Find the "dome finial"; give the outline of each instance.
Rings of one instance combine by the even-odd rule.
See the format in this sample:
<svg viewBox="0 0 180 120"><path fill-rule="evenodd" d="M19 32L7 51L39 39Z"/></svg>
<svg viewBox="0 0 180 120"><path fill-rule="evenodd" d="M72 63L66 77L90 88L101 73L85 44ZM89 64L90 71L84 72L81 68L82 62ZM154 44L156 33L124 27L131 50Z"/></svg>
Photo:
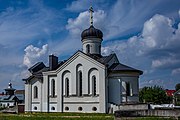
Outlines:
<svg viewBox="0 0 180 120"><path fill-rule="evenodd" d="M8 88L12 88L12 86L11 79L8 85Z"/></svg>
<svg viewBox="0 0 180 120"><path fill-rule="evenodd" d="M94 25L93 24L93 11L94 13L92 5L89 10L90 14L90 26Z"/></svg>

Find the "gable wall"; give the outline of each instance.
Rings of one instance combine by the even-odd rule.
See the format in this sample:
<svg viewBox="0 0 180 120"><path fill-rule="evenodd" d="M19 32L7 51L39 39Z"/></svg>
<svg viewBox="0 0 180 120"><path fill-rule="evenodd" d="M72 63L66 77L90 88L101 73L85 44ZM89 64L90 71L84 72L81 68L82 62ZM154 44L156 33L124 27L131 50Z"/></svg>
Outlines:
<svg viewBox="0 0 180 120"><path fill-rule="evenodd" d="M77 111L77 106L74 106L78 104L81 106L87 105L88 104L83 102L89 102L90 102L95 105L98 109L99 111L97 112L101 111L105 112L106 105L105 98L105 67L101 64L94 60L88 58L87 56L79 55L60 71L57 74L57 84L65 86L64 82L65 78L68 78L70 87L69 85L70 90L69 93L70 97L69 98L67 97L58 96L57 96L58 101L63 101L63 103L58 103L58 106L61 106L61 111L65 111L64 108L63 104L68 104L70 103L72 107L74 105L73 109ZM78 71L81 70L82 72L82 91L83 97L78 97L77 94L77 71ZM90 79L94 74L97 78L96 89L97 96L92 98L92 95L90 98L84 96L90 96L92 93L92 83ZM58 90L60 94L63 93L63 96L64 96L65 92L65 88L58 87ZM92 110L92 108L88 109L91 110ZM88 98L88 101L86 99ZM98 105L101 104L103 105Z"/></svg>

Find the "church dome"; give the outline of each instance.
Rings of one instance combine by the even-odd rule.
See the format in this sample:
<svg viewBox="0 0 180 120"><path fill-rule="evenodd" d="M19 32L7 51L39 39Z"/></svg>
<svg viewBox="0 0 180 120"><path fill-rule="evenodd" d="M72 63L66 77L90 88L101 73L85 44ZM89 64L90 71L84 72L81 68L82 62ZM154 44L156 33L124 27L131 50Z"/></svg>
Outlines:
<svg viewBox="0 0 180 120"><path fill-rule="evenodd" d="M89 38L98 38L102 39L103 35L103 33L98 29L97 29L92 25L87 29L86 29L82 32L81 37L82 39Z"/></svg>

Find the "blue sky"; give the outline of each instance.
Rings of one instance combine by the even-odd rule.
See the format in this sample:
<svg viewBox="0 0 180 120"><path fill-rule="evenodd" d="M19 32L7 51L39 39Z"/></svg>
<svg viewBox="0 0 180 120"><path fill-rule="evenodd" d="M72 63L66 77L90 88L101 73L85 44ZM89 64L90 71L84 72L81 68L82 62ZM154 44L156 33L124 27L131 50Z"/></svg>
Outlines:
<svg viewBox="0 0 180 120"><path fill-rule="evenodd" d="M90 0L13 0L0 0L0 91L7 87L9 81L11 80L15 88L20 89L24 88L23 78L26 78L29 74L27 68L39 61L43 61L47 66L49 54L54 54L58 56L60 61L66 59L82 48L80 35L83 30L89 27L89 15L88 10L91 4L94 8L94 26L99 29L104 33L102 48L103 55L107 55L113 52L116 53L121 63L126 64L135 68L143 70L144 74L140 78L140 87L155 85L159 85L165 88L173 89L176 84L180 82L179 75L180 77L180 2L177 0Z"/></svg>

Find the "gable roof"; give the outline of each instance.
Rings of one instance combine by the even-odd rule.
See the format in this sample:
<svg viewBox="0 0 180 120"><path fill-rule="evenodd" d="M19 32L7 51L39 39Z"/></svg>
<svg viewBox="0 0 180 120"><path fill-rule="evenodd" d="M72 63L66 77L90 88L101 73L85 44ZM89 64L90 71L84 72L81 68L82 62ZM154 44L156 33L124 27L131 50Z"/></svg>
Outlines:
<svg viewBox="0 0 180 120"><path fill-rule="evenodd" d="M44 68L45 67L46 67L43 62L39 62L37 63L28 69L31 73L37 72L38 71Z"/></svg>
<svg viewBox="0 0 180 120"><path fill-rule="evenodd" d="M12 100L19 99L14 95L5 95L1 97L0 98L1 103L3 101L14 101Z"/></svg>
<svg viewBox="0 0 180 120"><path fill-rule="evenodd" d="M32 72L32 75L25 79L22 79L22 80L27 82L28 81L32 79L33 78L35 78L42 79L43 75L42 76L42 72L45 72L49 70L49 67L45 67L35 72Z"/></svg>
<svg viewBox="0 0 180 120"><path fill-rule="evenodd" d="M143 73L142 71L128 66L120 63L115 63L111 65L109 69L109 70L113 72L122 71L127 71L136 72L140 73L141 76Z"/></svg>
<svg viewBox="0 0 180 120"><path fill-rule="evenodd" d="M117 55L115 54L111 54L107 56L103 56L98 59L97 60L102 63L105 64L106 64L115 56Z"/></svg>
<svg viewBox="0 0 180 120"><path fill-rule="evenodd" d="M94 54L87 54L79 50L76 52L70 57L66 60L62 61L58 63L58 67L49 74L53 74L57 72L65 66L71 61L76 58L79 53L84 55L88 57L105 66L107 66L110 60L114 57L117 59L118 63L115 63L110 66L108 66L108 70L113 71L111 72L116 71L130 71L137 72L141 74L144 72L141 71L128 66L121 64L117 58L116 54L114 53L107 56L103 56ZM42 79L43 76L43 72L45 72L45 73L49 71L50 71L49 67L46 67L43 62L39 62L37 63L28 70L33 73L32 74L32 75L27 78L28 79L24 79L22 80L27 82L29 80L30 80L35 77L41 79Z"/></svg>
<svg viewBox="0 0 180 120"><path fill-rule="evenodd" d="M173 96L173 94L177 91L175 90L166 90L167 97L168 96Z"/></svg>

